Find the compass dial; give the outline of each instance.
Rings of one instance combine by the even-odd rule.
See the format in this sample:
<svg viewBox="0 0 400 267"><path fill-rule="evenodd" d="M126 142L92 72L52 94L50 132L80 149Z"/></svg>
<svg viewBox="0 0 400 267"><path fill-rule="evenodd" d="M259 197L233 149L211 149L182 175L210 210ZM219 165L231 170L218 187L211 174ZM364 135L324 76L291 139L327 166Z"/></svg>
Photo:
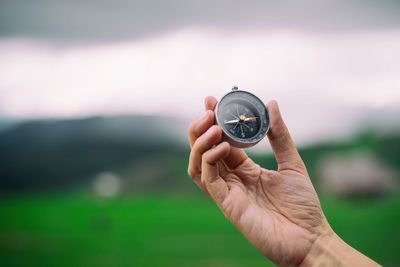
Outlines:
<svg viewBox="0 0 400 267"><path fill-rule="evenodd" d="M244 91L235 90L227 94L221 99L216 108L216 119L217 123L222 129L225 135L223 138L234 146L243 148L252 146L254 145L264 138L269 128L269 118L267 109L261 100L251 93Z"/></svg>

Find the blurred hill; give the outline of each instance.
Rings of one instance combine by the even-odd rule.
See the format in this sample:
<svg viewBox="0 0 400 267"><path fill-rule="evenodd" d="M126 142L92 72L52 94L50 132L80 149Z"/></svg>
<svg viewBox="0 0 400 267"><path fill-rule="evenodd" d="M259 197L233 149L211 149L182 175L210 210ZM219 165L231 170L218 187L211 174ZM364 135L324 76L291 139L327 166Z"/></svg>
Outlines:
<svg viewBox="0 0 400 267"><path fill-rule="evenodd" d="M122 170L146 159L160 157L168 157L177 152L185 149L176 134L181 126L175 119L152 116L122 116L118 117L95 117L83 119L65 120L43 120L29 121L4 130L0 134L0 161L2 166L0 170L0 190L41 189L69 186L85 183L95 174L102 171L113 171Z"/></svg>
<svg viewBox="0 0 400 267"><path fill-rule="evenodd" d="M0 133L0 191L65 189L71 187L89 187L99 176L110 175L120 180L122 191L171 191L184 190L193 185L186 174L189 149L185 143L186 125L174 118L151 116L120 116L116 117L97 117L69 120L41 120L29 121L3 129ZM364 131L355 137L345 142L322 143L300 148L300 152L305 162L311 177L316 185L326 185L327 190L334 187L337 192L345 194L370 194L382 194L395 186L394 180L399 181L400 163L400 134L375 134L371 131ZM276 169L276 164L273 155L254 153L250 157L265 168ZM363 173L374 173L365 166L374 168L379 177L363 175ZM330 180L335 180L335 187L331 185ZM341 168L341 172L336 172L337 166ZM352 190L338 190L344 187Z"/></svg>

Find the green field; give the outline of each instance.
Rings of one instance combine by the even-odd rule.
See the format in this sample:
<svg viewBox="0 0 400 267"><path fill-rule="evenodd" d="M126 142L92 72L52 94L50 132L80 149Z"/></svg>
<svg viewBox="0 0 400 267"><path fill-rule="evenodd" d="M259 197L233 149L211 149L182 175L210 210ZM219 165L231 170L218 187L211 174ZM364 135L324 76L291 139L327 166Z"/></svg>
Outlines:
<svg viewBox="0 0 400 267"><path fill-rule="evenodd" d="M125 196L110 200L103 200L89 194L77 193L66 193L62 195L50 194L2 197L0 208L0 257L2 266L194 266L265 266L272 265L257 251L241 235L223 216L213 203L203 195L155 195ZM322 206L330 223L337 233L347 242L380 263L391 266L400 265L399 245L400 241L400 194L389 197L372 200L339 200L323 198Z"/></svg>

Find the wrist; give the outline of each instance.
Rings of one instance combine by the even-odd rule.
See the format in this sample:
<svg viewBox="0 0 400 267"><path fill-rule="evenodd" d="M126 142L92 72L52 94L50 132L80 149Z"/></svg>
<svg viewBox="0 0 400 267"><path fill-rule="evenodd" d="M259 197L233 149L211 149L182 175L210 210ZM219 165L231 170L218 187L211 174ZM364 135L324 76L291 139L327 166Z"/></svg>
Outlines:
<svg viewBox="0 0 400 267"><path fill-rule="evenodd" d="M321 235L316 239L311 248L309 252L302 262L301 266L359 266L379 266L379 265L347 244L332 230L331 230L326 233Z"/></svg>

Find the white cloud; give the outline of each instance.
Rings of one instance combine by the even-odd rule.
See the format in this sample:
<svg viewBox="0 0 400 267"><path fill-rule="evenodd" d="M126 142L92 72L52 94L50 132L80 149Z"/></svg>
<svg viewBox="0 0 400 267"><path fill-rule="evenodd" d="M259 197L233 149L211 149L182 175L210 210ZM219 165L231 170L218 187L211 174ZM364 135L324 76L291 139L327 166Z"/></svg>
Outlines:
<svg viewBox="0 0 400 267"><path fill-rule="evenodd" d="M348 128L365 117L360 113L367 109L380 110L398 106L400 102L400 31L370 32L337 35L307 34L284 31L230 35L225 33L196 29L188 29L158 37L140 41L83 47L55 48L42 43L24 40L4 40L0 42L0 116L25 117L48 117L81 116L96 114L146 113L176 115L188 118L200 114L204 95L222 96L235 83L242 89L252 91L266 101L273 98L279 101L285 117L301 138L310 139L310 132L322 134L333 133L342 127Z"/></svg>

